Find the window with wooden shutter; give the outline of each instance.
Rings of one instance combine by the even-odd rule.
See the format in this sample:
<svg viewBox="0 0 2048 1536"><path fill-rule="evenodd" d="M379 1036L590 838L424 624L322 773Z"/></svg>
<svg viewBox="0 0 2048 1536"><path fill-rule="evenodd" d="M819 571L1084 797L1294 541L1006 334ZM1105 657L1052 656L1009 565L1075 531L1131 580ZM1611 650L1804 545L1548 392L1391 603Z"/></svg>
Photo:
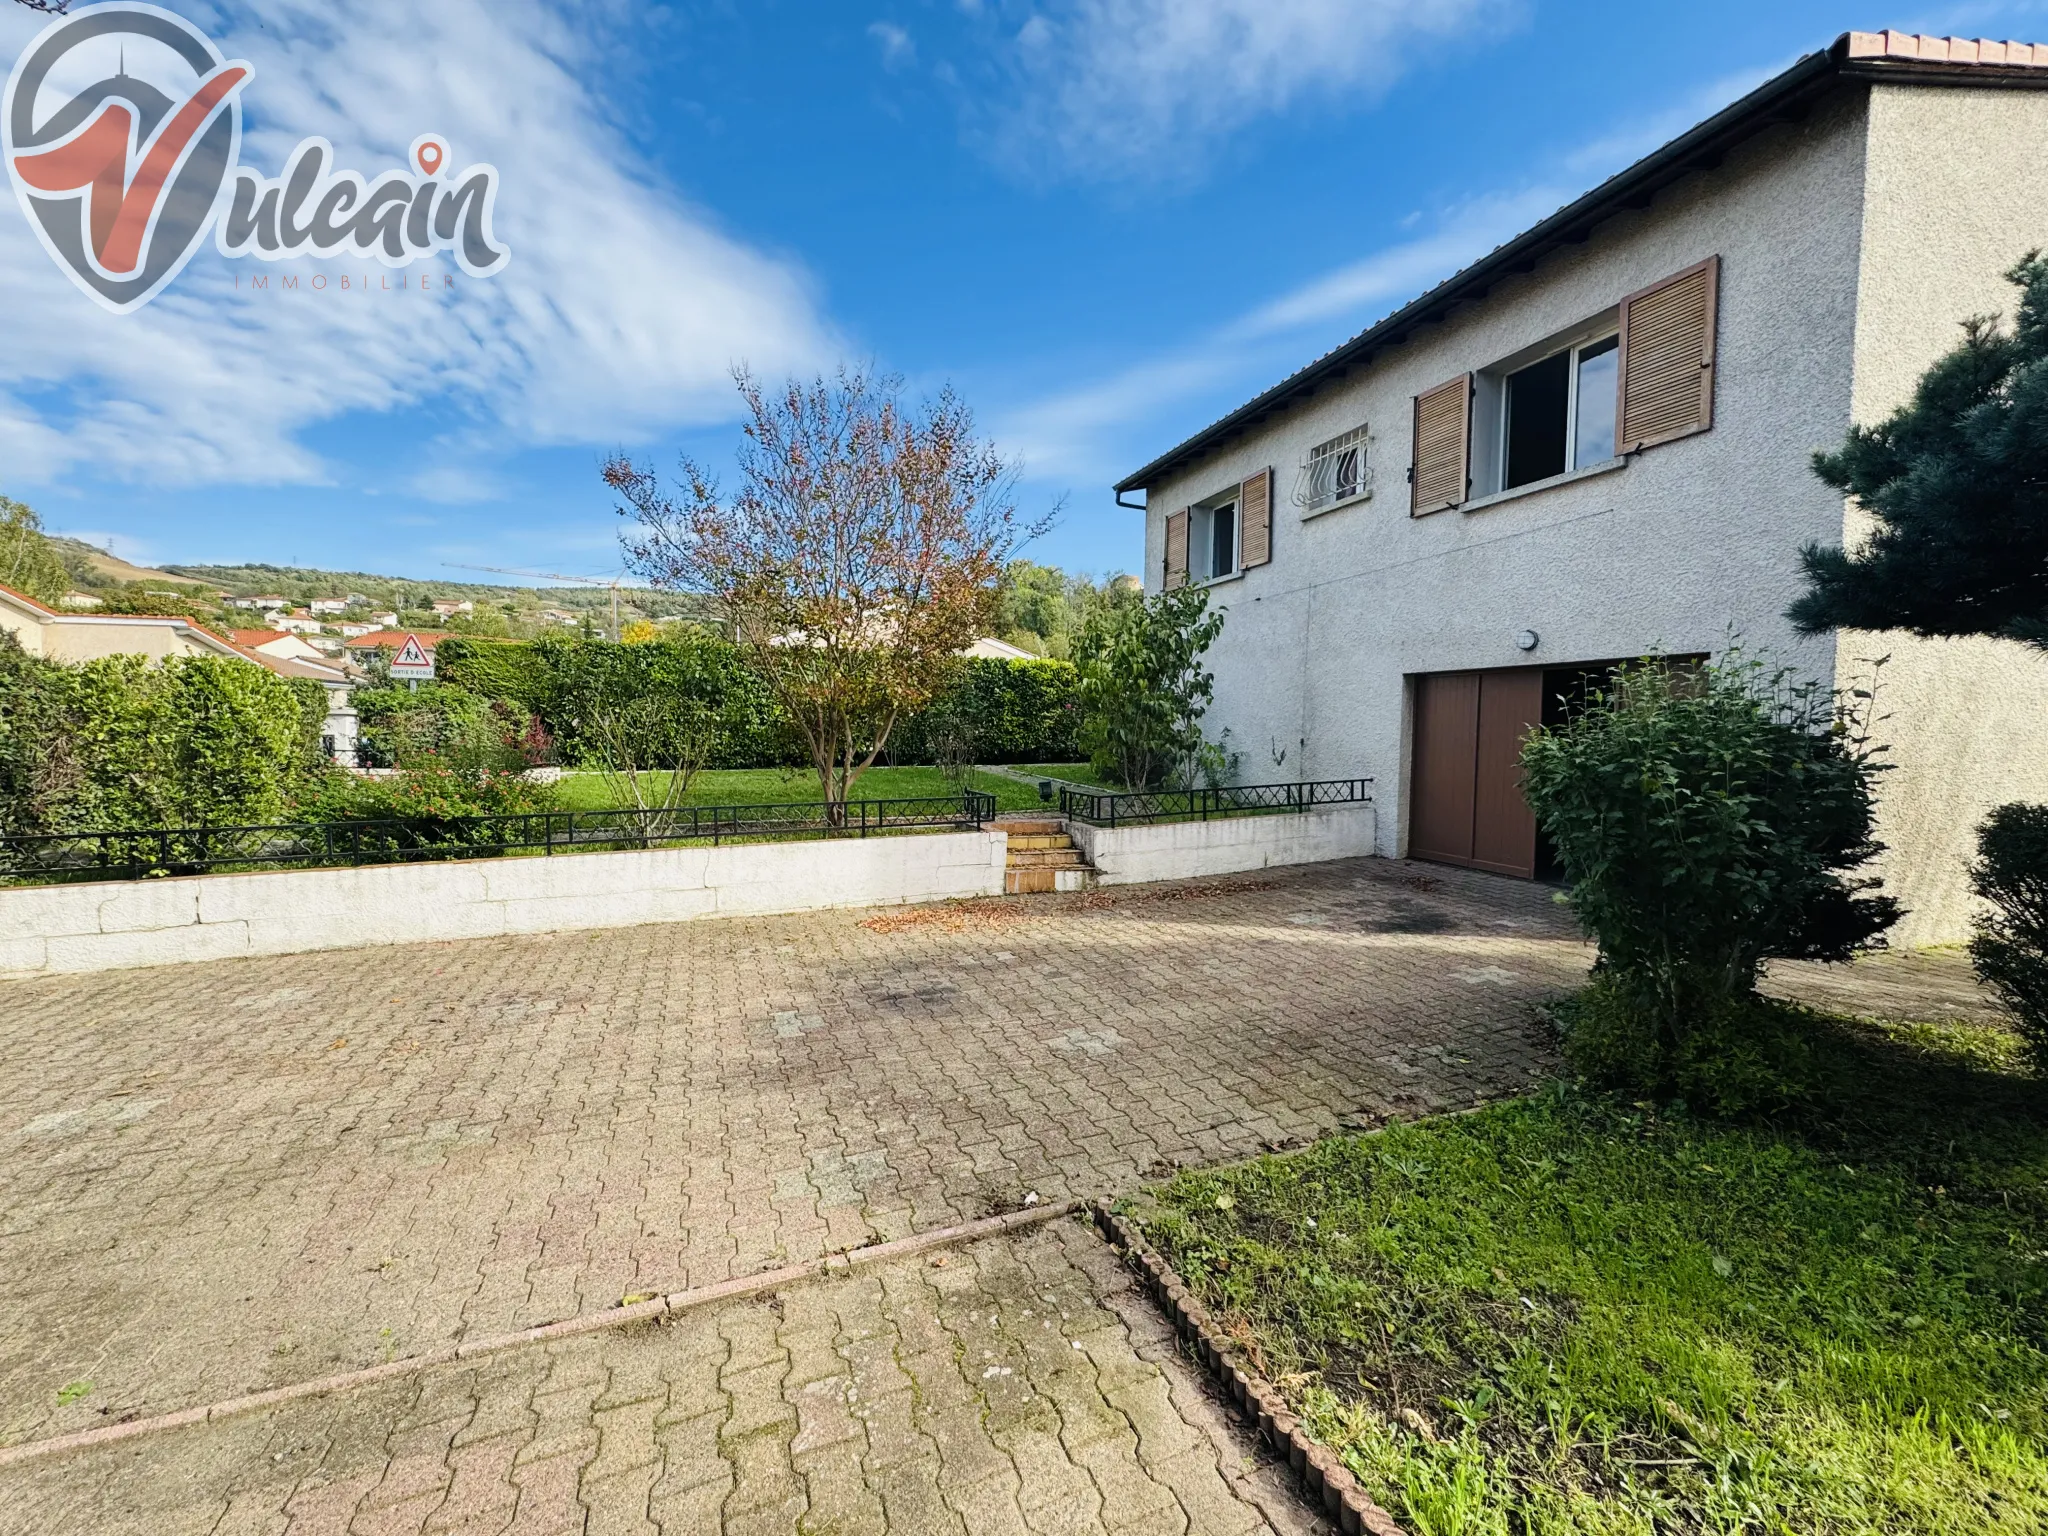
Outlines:
<svg viewBox="0 0 2048 1536"><path fill-rule="evenodd" d="M1242 481L1239 494L1241 551L1239 568L1248 568L1269 563L1271 556L1271 513L1273 472L1269 467Z"/></svg>
<svg viewBox="0 0 2048 1536"><path fill-rule="evenodd" d="M1469 470L1468 459L1471 379L1467 373L1414 398L1411 470L1411 510L1415 516L1455 506L1466 500Z"/></svg>
<svg viewBox="0 0 2048 1536"><path fill-rule="evenodd" d="M1168 515L1165 526L1164 588L1170 590L1185 586L1188 575L1188 543L1190 508Z"/></svg>
<svg viewBox="0 0 2048 1536"><path fill-rule="evenodd" d="M1620 353L1617 452L1632 452L1705 430L1712 427L1719 259L1715 256L1623 300L1620 309Z"/></svg>

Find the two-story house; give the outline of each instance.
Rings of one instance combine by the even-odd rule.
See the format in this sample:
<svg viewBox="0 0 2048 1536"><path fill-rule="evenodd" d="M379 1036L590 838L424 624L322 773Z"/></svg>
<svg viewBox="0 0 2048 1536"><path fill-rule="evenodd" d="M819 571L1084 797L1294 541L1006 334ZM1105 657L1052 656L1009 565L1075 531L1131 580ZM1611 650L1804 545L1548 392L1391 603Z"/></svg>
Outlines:
<svg viewBox="0 0 2048 1536"><path fill-rule="evenodd" d="M2014 307L2005 271L2048 238L2048 46L1851 32L1137 471L1116 488L1145 494L1147 588L1206 582L1229 616L1211 659L1217 682L1209 734L1227 729L1249 779L1375 776L1382 851L1524 876L1544 874L1547 856L1516 782L1521 737L1606 664L1647 654L1713 656L1740 642L1837 687L1869 677L1867 659L1889 654L1879 707L1894 769L1881 783L1882 876L1913 912L1898 936L1927 943L1966 932L1973 829L1989 805L2048 797L2048 656L2005 642L1858 634L1800 638L1783 617L1800 588L1798 549L1855 537L1858 513L1812 474L1810 456L1904 404L1924 368L1958 341L1963 319Z"/></svg>

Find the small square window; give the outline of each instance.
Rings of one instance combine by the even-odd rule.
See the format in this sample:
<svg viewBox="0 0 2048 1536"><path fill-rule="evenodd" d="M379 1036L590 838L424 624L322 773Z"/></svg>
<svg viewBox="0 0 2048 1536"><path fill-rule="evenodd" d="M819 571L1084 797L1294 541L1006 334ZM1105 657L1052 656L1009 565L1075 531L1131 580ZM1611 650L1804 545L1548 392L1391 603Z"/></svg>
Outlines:
<svg viewBox="0 0 2048 1536"><path fill-rule="evenodd" d="M1308 460L1302 467L1294 501L1306 516L1368 494L1370 485L1367 455L1367 427L1361 426L1312 448Z"/></svg>

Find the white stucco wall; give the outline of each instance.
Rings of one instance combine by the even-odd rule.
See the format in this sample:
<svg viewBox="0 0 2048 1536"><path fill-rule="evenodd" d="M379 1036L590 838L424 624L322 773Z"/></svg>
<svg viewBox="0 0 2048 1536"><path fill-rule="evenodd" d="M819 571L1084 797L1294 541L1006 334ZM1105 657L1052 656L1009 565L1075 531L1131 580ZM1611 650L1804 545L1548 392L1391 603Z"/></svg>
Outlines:
<svg viewBox="0 0 2048 1536"><path fill-rule="evenodd" d="M1370 805L1328 808L1300 815L1271 815L1109 828L1071 822L1068 832L1098 873L1099 884L1116 884L1201 877L1374 854L1377 845L1375 809Z"/></svg>
<svg viewBox="0 0 2048 1536"><path fill-rule="evenodd" d="M0 889L0 979L409 942L497 936L1001 894L1008 839L998 830L860 839L494 859L420 865L202 876L167 880Z"/></svg>
<svg viewBox="0 0 2048 1536"><path fill-rule="evenodd" d="M2016 291L2001 275L2030 249L2048 247L2048 97L2032 91L1975 91L1886 85L1873 90L1869 118L1852 408L1857 423L1877 423L1908 401L1923 370L1957 343L1966 316L2014 311ZM2048 655L2014 643L1979 639L1922 641L1905 634L1840 636L1838 666L1844 682L1870 673L1863 659L1890 654L1879 688L1880 736L1891 747L1880 802L1878 837L1889 846L1878 870L1910 911L1895 935L1900 943L1927 943L1964 937L1973 905L1966 882L1976 827L1990 807L2011 800L2048 801ZM1863 518L1850 514L1847 537L1860 536Z"/></svg>
<svg viewBox="0 0 2048 1536"><path fill-rule="evenodd" d="M1717 169L1696 175L1446 322L1151 490L1147 523L1147 589L1160 586L1165 516L1269 465L1277 471L1272 562L1212 589L1229 618L1211 658L1218 681L1209 732L1228 731L1247 778L1374 776L1383 854L1405 851L1408 677L1417 673L1525 665L1555 666L1662 651L1721 653L1728 633L1831 684L1861 679L1861 659L1888 653L1880 733L1899 767L1882 782L1880 835L1890 846L1879 871L1913 913L1896 935L1904 944L1946 941L1966 934L1972 828L1992 803L2048 797L2048 657L1993 641L1917 642L1903 635L1800 639L1782 617L1799 590L1798 548L1843 537L1842 501L1810 473L1811 452L1839 444L1850 421L1875 421L1897 407L1967 315L2012 307L2002 273L2030 246L2048 246L2048 92L1890 86L1843 89L1805 122L1766 131ZM1714 430L1638 454L1623 469L1469 512L1408 516L1411 397L1463 371L1484 367L1604 311L1626 293L1714 253L1722 259ZM1287 498L1309 447L1366 422L1376 491L1371 499L1303 522ZM1529 656L1512 643L1524 628L1542 637Z"/></svg>
<svg viewBox="0 0 2048 1536"><path fill-rule="evenodd" d="M1850 92L1799 124L1765 132L1715 171L1685 180L1646 209L1604 223L1585 246L1553 257L1440 326L1150 492L1147 539L1147 587L1160 586L1164 516L1270 464L1277 471L1271 563L1212 589L1229 618L1211 657L1218 684L1208 730L1228 729L1248 779L1374 776L1382 853L1404 851L1406 676L1419 673L1723 649L1730 630L1820 675L1832 675L1833 645L1798 640L1781 617L1798 590L1794 555L1801 542L1839 532L1840 500L1810 474L1809 453L1838 441L1848 421L1864 137L1860 94ZM1469 512L1409 516L1411 397L1468 369L1480 369L1613 307L1622 296L1716 253L1722 260L1715 424L1711 431L1638 454L1625 468ZM1366 422L1376 492L1370 500L1303 521L1288 499L1311 445ZM1542 637L1531 655L1513 643L1526 628Z"/></svg>

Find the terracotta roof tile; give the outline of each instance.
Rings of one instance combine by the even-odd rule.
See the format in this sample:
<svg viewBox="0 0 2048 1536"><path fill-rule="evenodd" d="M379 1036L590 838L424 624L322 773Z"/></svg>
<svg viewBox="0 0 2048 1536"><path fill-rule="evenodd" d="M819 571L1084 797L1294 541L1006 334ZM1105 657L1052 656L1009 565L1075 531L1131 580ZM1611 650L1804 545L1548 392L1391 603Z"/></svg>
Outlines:
<svg viewBox="0 0 2048 1536"><path fill-rule="evenodd" d="M1938 36L1889 30L1877 32L1850 32L1847 36L1847 56L1851 58L1890 58L1957 64L2039 68L2048 68L2048 45L2021 42Z"/></svg>

